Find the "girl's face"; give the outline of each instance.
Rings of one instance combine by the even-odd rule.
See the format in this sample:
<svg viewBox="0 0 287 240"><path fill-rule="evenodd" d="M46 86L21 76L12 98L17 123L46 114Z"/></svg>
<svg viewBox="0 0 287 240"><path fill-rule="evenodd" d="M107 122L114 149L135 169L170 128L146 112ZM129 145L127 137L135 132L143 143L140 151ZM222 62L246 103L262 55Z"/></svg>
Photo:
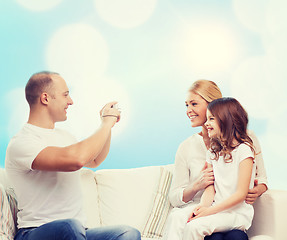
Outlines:
<svg viewBox="0 0 287 240"><path fill-rule="evenodd" d="M206 121L206 112L208 104L201 96L195 93L191 92L189 92L187 96L187 98L185 102L186 103L187 111L187 115L191 122L191 126L194 127L204 126L204 124Z"/></svg>
<svg viewBox="0 0 287 240"><path fill-rule="evenodd" d="M207 120L205 124L206 127L208 131L208 134L209 138L213 138L221 136L220 135L220 128L218 122L215 117L211 114L209 110L207 110L206 115Z"/></svg>

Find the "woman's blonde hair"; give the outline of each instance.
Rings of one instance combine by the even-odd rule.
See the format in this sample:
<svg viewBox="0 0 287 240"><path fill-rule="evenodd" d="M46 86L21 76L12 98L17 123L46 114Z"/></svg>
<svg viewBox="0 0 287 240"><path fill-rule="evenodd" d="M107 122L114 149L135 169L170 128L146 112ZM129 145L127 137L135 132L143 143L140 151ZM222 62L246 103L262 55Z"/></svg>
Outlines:
<svg viewBox="0 0 287 240"><path fill-rule="evenodd" d="M207 80L196 80L189 89L189 91L193 92L199 95L209 103L216 99L221 98L222 98L222 94L218 86L213 81Z"/></svg>

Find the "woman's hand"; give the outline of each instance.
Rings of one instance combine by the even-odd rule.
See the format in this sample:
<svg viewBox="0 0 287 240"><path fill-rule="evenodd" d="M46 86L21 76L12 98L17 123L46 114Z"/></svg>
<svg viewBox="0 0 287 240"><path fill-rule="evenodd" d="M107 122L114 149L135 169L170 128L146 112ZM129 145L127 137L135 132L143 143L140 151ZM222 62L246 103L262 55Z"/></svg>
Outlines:
<svg viewBox="0 0 287 240"><path fill-rule="evenodd" d="M214 182L214 178L213 169L207 167L207 162L206 162L203 168L200 173L200 175L196 181L195 181L194 185L197 189L198 191L201 190L205 189L208 186L213 184Z"/></svg>
<svg viewBox="0 0 287 240"><path fill-rule="evenodd" d="M208 167L207 162L206 162L200 173L198 178L194 182L193 184L185 188L183 194L183 198L182 200L187 203L188 202L193 199L193 198L197 193L198 191L203 190L210 185L212 185L214 182L214 176L212 167Z"/></svg>
<svg viewBox="0 0 287 240"><path fill-rule="evenodd" d="M263 194L267 189L266 185L264 184L259 184L258 186L258 181L256 178L254 182L254 186L251 190L250 188L246 197L245 202L248 204L253 204L257 198Z"/></svg>

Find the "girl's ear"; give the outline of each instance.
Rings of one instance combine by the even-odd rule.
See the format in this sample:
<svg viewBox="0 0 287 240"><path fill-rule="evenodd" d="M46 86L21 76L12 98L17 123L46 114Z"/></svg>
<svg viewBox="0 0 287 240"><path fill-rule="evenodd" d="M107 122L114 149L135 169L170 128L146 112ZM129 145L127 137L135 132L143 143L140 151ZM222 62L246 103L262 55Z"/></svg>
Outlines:
<svg viewBox="0 0 287 240"><path fill-rule="evenodd" d="M44 92L44 93L41 94L40 98L40 102L45 105L47 105L49 101L49 95L48 94Z"/></svg>

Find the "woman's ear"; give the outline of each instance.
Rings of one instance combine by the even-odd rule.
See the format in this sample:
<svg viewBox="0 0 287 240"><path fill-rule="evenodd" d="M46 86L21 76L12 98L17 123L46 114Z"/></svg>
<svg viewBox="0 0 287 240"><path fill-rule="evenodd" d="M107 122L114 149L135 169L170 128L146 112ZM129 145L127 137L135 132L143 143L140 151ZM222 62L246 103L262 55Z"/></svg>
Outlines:
<svg viewBox="0 0 287 240"><path fill-rule="evenodd" d="M49 101L49 95L48 94L44 92L44 93L41 94L40 98L40 102L45 105L47 105Z"/></svg>

